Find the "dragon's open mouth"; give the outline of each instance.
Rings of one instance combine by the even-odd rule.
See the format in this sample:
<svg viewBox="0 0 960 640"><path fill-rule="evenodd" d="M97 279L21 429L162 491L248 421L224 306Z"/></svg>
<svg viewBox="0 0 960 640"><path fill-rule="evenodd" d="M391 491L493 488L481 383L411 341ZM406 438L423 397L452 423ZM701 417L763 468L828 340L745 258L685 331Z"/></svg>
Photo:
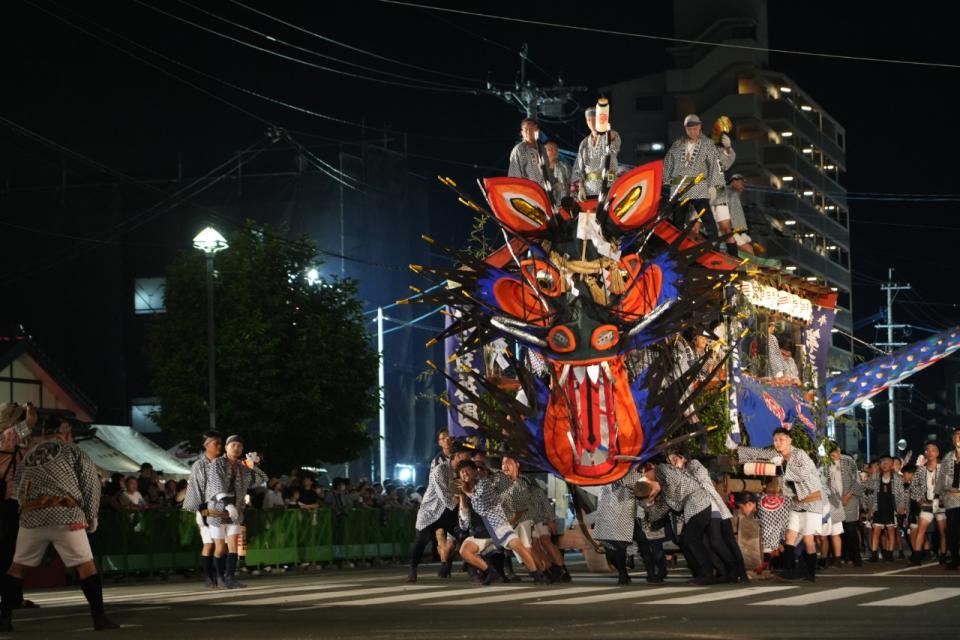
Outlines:
<svg viewBox="0 0 960 640"><path fill-rule="evenodd" d="M545 437L549 458L561 468L567 467L586 484L600 484L611 481L628 469L631 463L617 460L618 455L637 455L642 441L642 433L635 411L624 410L634 406L623 358L619 357L580 363L552 362L555 375L551 398L547 409Z"/></svg>

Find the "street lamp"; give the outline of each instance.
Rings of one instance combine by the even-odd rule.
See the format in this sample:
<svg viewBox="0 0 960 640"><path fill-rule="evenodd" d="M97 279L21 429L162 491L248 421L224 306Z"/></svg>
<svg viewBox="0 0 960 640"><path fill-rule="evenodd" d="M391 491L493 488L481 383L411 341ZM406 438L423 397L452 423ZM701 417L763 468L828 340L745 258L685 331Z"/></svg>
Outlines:
<svg viewBox="0 0 960 640"><path fill-rule="evenodd" d="M214 254L229 247L225 238L217 231L211 227L205 227L193 240L193 246L197 249L203 251L206 257L207 271L208 338L208 353L209 419L210 431L216 431L215 379L215 346L214 301L213 277L214 273Z"/></svg>
<svg viewBox="0 0 960 640"><path fill-rule="evenodd" d="M865 411L866 449L866 459L869 464L871 459L870 430L870 412L875 406L873 402L868 398L861 402L861 406Z"/></svg>

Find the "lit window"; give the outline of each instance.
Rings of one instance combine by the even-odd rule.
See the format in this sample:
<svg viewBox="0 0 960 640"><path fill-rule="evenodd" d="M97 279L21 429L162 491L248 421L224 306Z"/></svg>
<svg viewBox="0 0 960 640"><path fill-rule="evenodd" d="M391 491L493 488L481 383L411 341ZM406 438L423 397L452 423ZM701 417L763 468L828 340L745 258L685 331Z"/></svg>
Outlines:
<svg viewBox="0 0 960 640"><path fill-rule="evenodd" d="M134 311L136 315L156 314L165 312L164 298L165 278L139 278L135 280L134 299Z"/></svg>

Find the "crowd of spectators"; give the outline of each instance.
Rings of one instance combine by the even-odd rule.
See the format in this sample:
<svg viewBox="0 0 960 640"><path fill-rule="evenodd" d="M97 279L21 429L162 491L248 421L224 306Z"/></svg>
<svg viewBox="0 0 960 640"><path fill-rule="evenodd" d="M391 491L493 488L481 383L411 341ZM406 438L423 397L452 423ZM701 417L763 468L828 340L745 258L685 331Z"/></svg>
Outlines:
<svg viewBox="0 0 960 640"><path fill-rule="evenodd" d="M311 510L326 507L340 512L352 508L373 508L414 510L418 507L425 488L390 480L382 484L363 479L351 483L347 478L334 478L330 487L321 486L313 473L296 472L281 478L271 478L265 487L258 487L248 495L248 508L269 509L292 509ZM161 509L180 509L187 491L187 480L164 479L162 473L155 471L150 463L143 463L138 475L113 474L103 485L102 509L113 511Z"/></svg>

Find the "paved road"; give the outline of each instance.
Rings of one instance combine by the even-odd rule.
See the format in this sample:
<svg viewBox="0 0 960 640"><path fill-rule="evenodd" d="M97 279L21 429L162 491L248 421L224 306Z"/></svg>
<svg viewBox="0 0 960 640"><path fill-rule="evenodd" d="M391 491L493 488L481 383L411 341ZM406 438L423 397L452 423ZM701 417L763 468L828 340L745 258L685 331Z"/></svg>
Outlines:
<svg viewBox="0 0 960 640"><path fill-rule="evenodd" d="M933 567L917 569L898 564L873 565L859 571L835 570L823 572L815 584L757 581L748 586L691 587L679 570L664 585L648 586L638 573L632 586L619 588L612 577L574 570L573 583L537 588L529 582L483 587L473 586L462 573L444 581L434 576L428 565L423 567L419 584L404 584L405 568L333 570L246 579L249 588L239 591L207 591L195 582L162 582L107 587L106 597L109 614L125 628L111 637L174 640L230 638L345 638L423 640L430 638L589 638L868 638L887 637L894 632L910 632L914 637L928 630L948 638L960 611L960 574ZM69 589L29 594L43 608L15 613L15 632L2 638L63 638L90 633L89 618L79 591Z"/></svg>

